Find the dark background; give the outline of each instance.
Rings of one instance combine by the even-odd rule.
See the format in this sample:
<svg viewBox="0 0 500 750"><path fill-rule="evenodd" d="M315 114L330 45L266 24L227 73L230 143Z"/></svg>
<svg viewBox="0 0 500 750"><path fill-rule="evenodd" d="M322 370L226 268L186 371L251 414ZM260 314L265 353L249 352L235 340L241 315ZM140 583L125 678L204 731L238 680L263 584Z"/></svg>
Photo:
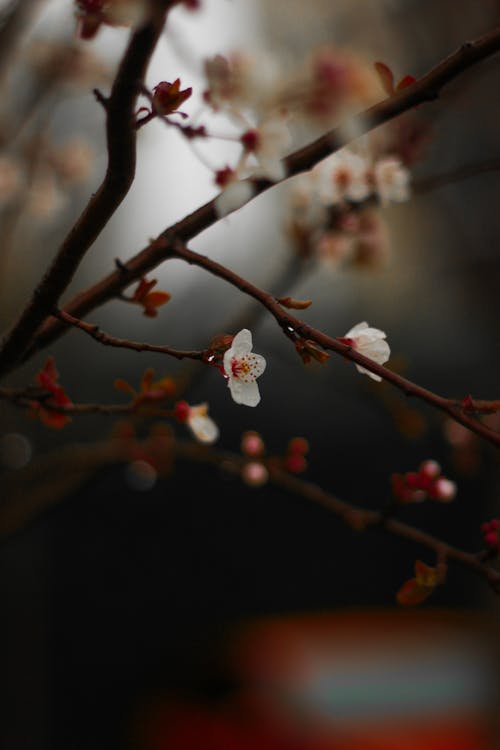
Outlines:
<svg viewBox="0 0 500 750"><path fill-rule="evenodd" d="M77 487L0 541L3 746L7 750L127 750L134 713L146 697L165 693L211 698L229 690L223 644L238 624L278 614L293 618L302 614L395 610L395 592L412 575L415 558L435 562L422 548L379 532L354 533L326 510L268 485L254 489L215 468L179 462L173 474L143 492L130 487L124 465L106 466L85 476ZM232 321L246 310L252 323L255 351L266 355L269 367L259 382L263 401L256 410L234 405L222 379L213 371L195 374L186 395L190 403L210 402L210 413L221 427L220 449L237 451L244 430L259 430L270 454L283 454L290 436L305 436L311 444L306 477L345 500L378 509L389 499L391 472L412 470L429 457L441 462L444 474L458 483L458 496L452 505L424 504L405 509L400 517L470 551L481 548L480 523L498 513L498 460L493 448L473 438L463 454L447 440L446 423L426 406L408 402L384 384L372 384L348 363L331 359L325 366L304 367L268 317L258 314L253 302L243 309L237 293L194 269L186 284L188 271L176 267L159 269L160 284L174 293L167 313L148 323L129 306L112 303L90 317L111 333L187 348L202 348L211 335L232 329ZM498 397L498 173L492 172L435 190L384 212L391 232L392 253L390 266L371 275L346 270L332 276L315 266L284 292L315 300L303 319L337 336L362 319L387 331L395 365L417 383L448 396ZM422 74L466 40L490 29L499 14L494 3L438 3L406 1L380 5L359 4L367 22L359 24L351 4L320 4L283 31L283 3L264 4L263 32L268 43L286 55L326 39L358 45L370 59L384 59L402 73ZM494 58L461 78L427 111L437 133L414 176L426 177L498 156L498 58ZM221 260L263 286L273 286L289 256L279 223L273 217L286 193L278 187L268 209L263 197L192 243L194 248ZM73 330L52 348L67 391L80 401L119 401L112 380L119 375L136 385L146 366L156 367L158 376L183 372L183 366L118 350L107 350ZM23 432L33 447L35 463L66 446L89 443L108 436L112 425L106 417L77 418L61 433L54 433L2 404L2 433ZM140 223L134 201L145 197L133 191L91 260L74 285L88 284L118 256L125 258L157 230ZM477 612L498 618L498 604L482 580L451 564L447 581L422 608L430 611ZM43 353L12 379L12 385L30 381L48 353ZM421 432L411 435L401 431L400 414L423 420ZM130 239L118 227L128 213L134 219ZM180 216L168 216L168 205L158 218L158 231ZM4 303L6 321L20 297L13 294ZM49 488L57 477L49 468L39 481ZM189 204L189 174L178 190ZM56 246L57 230L44 237L45 247ZM145 137L145 156L155 154ZM29 266L34 276L39 257Z"/></svg>

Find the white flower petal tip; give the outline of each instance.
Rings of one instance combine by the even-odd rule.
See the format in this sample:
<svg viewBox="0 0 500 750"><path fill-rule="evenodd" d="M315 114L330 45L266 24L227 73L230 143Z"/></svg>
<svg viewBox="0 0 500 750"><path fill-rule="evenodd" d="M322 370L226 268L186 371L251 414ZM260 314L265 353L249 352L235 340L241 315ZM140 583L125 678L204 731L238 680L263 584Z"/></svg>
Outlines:
<svg viewBox="0 0 500 750"><path fill-rule="evenodd" d="M351 328L343 338L348 341L353 348L361 354L366 357L381 365L388 361L390 354L390 348L386 340L386 333L378 329L370 327L365 320ZM368 375L372 379L379 382L383 379L380 376L368 370L360 365L356 364L356 368L360 373Z"/></svg>
<svg viewBox="0 0 500 750"><path fill-rule="evenodd" d="M254 407L260 402L260 394L256 380L264 371L266 367L266 361L263 356L252 352L252 335L248 329L242 329L234 338L231 347L225 352L223 362L224 372L228 379L228 384L233 400L239 404Z"/></svg>

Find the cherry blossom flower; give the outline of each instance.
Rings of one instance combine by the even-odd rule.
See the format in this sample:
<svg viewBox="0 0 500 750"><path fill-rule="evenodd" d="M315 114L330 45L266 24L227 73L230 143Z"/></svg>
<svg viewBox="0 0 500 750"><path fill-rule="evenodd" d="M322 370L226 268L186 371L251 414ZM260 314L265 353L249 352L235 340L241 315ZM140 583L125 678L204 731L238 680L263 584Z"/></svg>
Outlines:
<svg viewBox="0 0 500 750"><path fill-rule="evenodd" d="M247 152L253 154L259 162L259 169L255 172L259 176L266 177L273 181L279 181L285 177L285 170L282 158L291 145L292 139L285 117L275 117L263 122L257 127L246 131L241 137L241 141Z"/></svg>
<svg viewBox="0 0 500 750"><path fill-rule="evenodd" d="M255 407L260 401L260 395L256 379L265 371L266 361L263 356L252 352L252 333L247 329L242 329L233 339L231 347L225 352L223 362L224 372L228 379L228 385L233 399L236 403Z"/></svg>
<svg viewBox="0 0 500 750"><path fill-rule="evenodd" d="M206 402L201 404L190 406L189 413L186 420L188 426L197 440L203 443L210 444L215 443L219 436L219 430L217 425L208 415L208 406Z"/></svg>
<svg viewBox="0 0 500 750"><path fill-rule="evenodd" d="M368 178L369 170L367 161L360 155L346 148L344 148L325 159L312 170L313 176L317 181L317 189L320 200L327 205L339 204L346 200L356 202L360 202L367 199L372 191Z"/></svg>
<svg viewBox="0 0 500 750"><path fill-rule="evenodd" d="M373 177L375 185L375 189L381 203L385 205L391 202L403 202L409 199L409 186L410 174L399 158L391 156L378 159L373 168Z"/></svg>
<svg viewBox="0 0 500 750"><path fill-rule="evenodd" d="M364 356L368 357L379 364L383 364L390 358L390 349L388 344L385 340L386 336L385 332L375 328L370 327L367 322L361 322L353 327L345 336L340 339L341 342L347 344ZM383 380L379 375L371 372L360 365L356 364L357 370L361 373L366 374L371 378L377 381Z"/></svg>
<svg viewBox="0 0 500 750"><path fill-rule="evenodd" d="M219 436L219 430L216 424L208 415L208 404L206 403L191 406L186 400L176 402L174 409L174 413L177 420L181 423L186 423L196 438L199 442L210 444L215 442Z"/></svg>

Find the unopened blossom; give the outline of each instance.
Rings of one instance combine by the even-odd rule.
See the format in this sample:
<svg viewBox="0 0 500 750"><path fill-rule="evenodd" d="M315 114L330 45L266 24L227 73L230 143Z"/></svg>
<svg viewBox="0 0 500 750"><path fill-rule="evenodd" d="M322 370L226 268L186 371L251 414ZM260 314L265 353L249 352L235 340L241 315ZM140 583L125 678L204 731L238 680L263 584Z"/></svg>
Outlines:
<svg viewBox="0 0 500 750"><path fill-rule="evenodd" d="M252 462L245 463L242 469L241 476L243 481L248 485L257 487L263 485L268 481L269 473L265 465L257 461L250 461Z"/></svg>
<svg viewBox="0 0 500 750"><path fill-rule="evenodd" d="M395 473L391 476L392 490L397 502L403 504L420 502L428 498L440 502L450 502L456 496L457 490L456 483L441 475L441 466L434 460L427 460L422 462L417 471L406 472L405 474Z"/></svg>
<svg viewBox="0 0 500 750"><path fill-rule="evenodd" d="M375 162L373 169L373 178L376 193L381 203L385 205L391 202L403 202L409 199L410 195L409 182L410 184L410 174L399 158L390 156L379 159Z"/></svg>
<svg viewBox="0 0 500 750"><path fill-rule="evenodd" d="M162 81L154 87L153 92L152 105L155 112L160 115L168 115L176 111L192 94L192 87L180 90L181 83L180 78L176 78L173 82Z"/></svg>
<svg viewBox="0 0 500 750"><path fill-rule="evenodd" d="M491 550L496 552L500 551L500 519L493 519L482 524L481 529L485 545Z"/></svg>
<svg viewBox="0 0 500 750"><path fill-rule="evenodd" d="M290 147L292 142L291 134L285 119L281 117L267 120L258 126L245 132L241 137L241 141L247 151L255 156L259 164L257 172L258 176L265 177L273 181L279 181L285 177L285 169L282 158Z"/></svg>
<svg viewBox="0 0 500 750"><path fill-rule="evenodd" d="M247 431L242 435L241 446L242 452L248 456L255 457L263 455L265 448L264 442L260 434L255 431Z"/></svg>
<svg viewBox="0 0 500 750"><path fill-rule="evenodd" d="M369 180L369 168L366 159L347 148L343 148L325 159L313 169L313 175L317 181L317 189L320 200L327 205L335 205L344 201L359 202L367 199L372 191Z"/></svg>
<svg viewBox="0 0 500 750"><path fill-rule="evenodd" d="M385 363L390 357L390 349L386 340L386 336L385 332L375 328L370 327L367 322L361 322L348 331L340 340L344 343L350 346L361 354L381 365ZM357 370L361 373L366 374L371 378L377 381L383 380L379 375L373 373L360 365L356 364Z"/></svg>
<svg viewBox="0 0 500 750"><path fill-rule="evenodd" d="M237 403L249 406L256 406L260 401L260 394L256 380L265 371L266 361L263 356L252 352L252 335L248 329L243 329L234 337L231 347L224 353L223 366L224 372L228 379L228 384L233 400Z"/></svg>

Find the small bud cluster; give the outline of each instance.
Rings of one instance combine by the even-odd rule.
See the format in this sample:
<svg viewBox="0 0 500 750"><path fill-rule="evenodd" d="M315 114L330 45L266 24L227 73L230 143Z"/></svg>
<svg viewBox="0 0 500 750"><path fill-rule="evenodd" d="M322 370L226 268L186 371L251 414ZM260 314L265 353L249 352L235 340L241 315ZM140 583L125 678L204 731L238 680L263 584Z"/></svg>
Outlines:
<svg viewBox="0 0 500 750"><path fill-rule="evenodd" d="M309 451L309 443L304 437L295 437L289 440L285 454L281 456L273 456L265 459L265 444L261 435L256 431L247 431L242 435L241 450L245 459L241 472L242 481L251 486L261 486L269 480L269 471L273 468L283 469L292 474L300 474L307 470L306 455Z"/></svg>
<svg viewBox="0 0 500 750"><path fill-rule="evenodd" d="M261 435L255 431L246 431L243 435L241 441L241 450L246 460L243 465L241 472L241 478L247 485L256 487L264 485L268 481L269 473L264 461L265 445Z"/></svg>
<svg viewBox="0 0 500 750"><path fill-rule="evenodd" d="M457 489L455 483L441 475L441 468L439 464L431 459L422 463L417 472L408 472L404 474L394 473L391 478L392 490L396 501L401 504L406 504L425 501L426 498L442 502L450 502L455 497Z"/></svg>

